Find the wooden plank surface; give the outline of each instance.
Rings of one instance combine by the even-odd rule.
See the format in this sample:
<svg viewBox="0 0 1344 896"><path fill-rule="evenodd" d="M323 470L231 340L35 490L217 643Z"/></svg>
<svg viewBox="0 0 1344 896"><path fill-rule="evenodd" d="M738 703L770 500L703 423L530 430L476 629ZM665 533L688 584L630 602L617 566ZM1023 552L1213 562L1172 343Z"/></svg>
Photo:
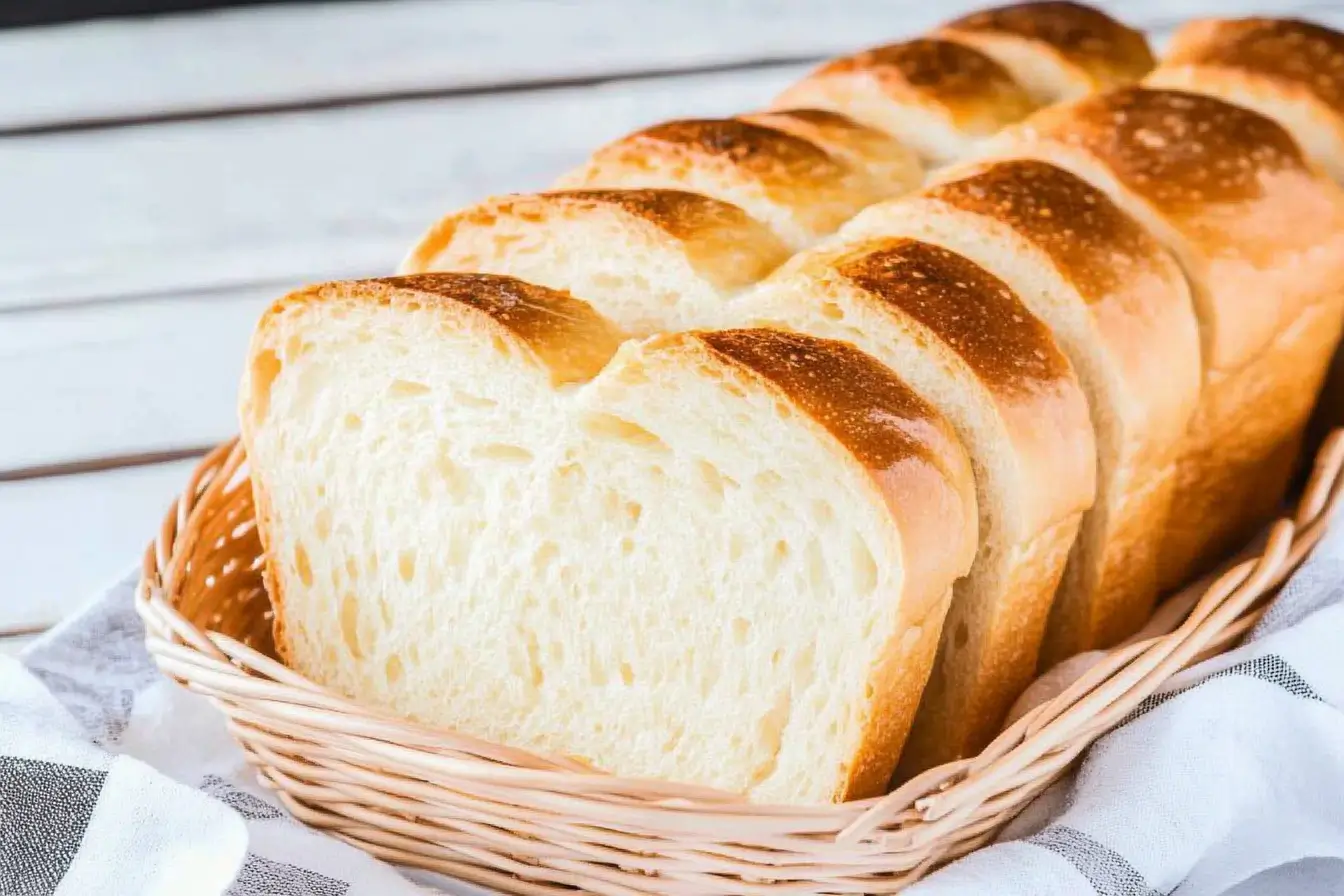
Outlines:
<svg viewBox="0 0 1344 896"><path fill-rule="evenodd" d="M115 583L138 562L142 551L156 532L161 519L187 479L195 462L188 460L95 473L53 477L20 482L0 483L0 558L4 561L0 580L0 631L52 624L84 600Z"/></svg>
<svg viewBox="0 0 1344 896"><path fill-rule="evenodd" d="M543 188L602 143L642 125L677 116L727 114L757 107L807 69L796 65L584 87L391 103L372 106L1 139L0 148L0 310L244 284L390 271L420 232L443 213L491 193Z"/></svg>
<svg viewBox="0 0 1344 896"><path fill-rule="evenodd" d="M577 4L537 0L394 0L390 2L346 3L317 11L307 7L249 8L147 19L113 20L0 33L0 83L25 83L25 89L0 92L0 132L330 102L365 101L396 95L500 89L543 83L654 74L771 61L814 59L915 34L951 17L987 5L981 0L848 0L841 6L818 0L679 0L675 2L592 0ZM1137 26L1160 32L1178 21L1198 15L1242 15L1265 11L1265 0L1101 0L1096 4ZM1334 13L1332 4L1294 3L1291 11L1305 14Z"/></svg>
<svg viewBox="0 0 1344 896"><path fill-rule="evenodd" d="M254 324L267 304L295 283L0 315L0 385L0 420L25 421L21 437L0 439L0 477L55 464L96 462L101 458L122 458L211 446L234 434L236 394L245 351Z"/></svg>
<svg viewBox="0 0 1344 896"><path fill-rule="evenodd" d="M850 0L833 6L816 0L679 0L672 2L613 0L561 3L550 0L399 0L375 3L348 3L318 10L306 6L245 9L144 20L105 21L0 34L0 84L25 84L25 89L0 91L0 130L383 97L397 94L492 89L529 84L654 73L767 61L814 59L917 33L949 17L985 5L979 0L949 0L936 4L907 0ZM1161 18L1161 0L1105 4L1133 19Z"/></svg>

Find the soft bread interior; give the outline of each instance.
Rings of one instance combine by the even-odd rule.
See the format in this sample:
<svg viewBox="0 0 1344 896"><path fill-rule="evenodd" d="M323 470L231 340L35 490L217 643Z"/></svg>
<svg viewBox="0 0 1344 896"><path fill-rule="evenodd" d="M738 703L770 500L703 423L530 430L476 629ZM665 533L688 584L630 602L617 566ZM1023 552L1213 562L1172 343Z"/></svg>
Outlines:
<svg viewBox="0 0 1344 896"><path fill-rule="evenodd" d="M594 381L556 388L548 370L508 332L475 314L331 297L274 311L257 332L245 420L286 657L297 670L358 700L493 740L583 760L618 773L702 783L769 801L806 803L843 798L870 731L873 702L888 685L871 674L930 660L946 598L909 613L900 533L873 478L823 429L761 380L707 352L690 336L627 344Z"/></svg>

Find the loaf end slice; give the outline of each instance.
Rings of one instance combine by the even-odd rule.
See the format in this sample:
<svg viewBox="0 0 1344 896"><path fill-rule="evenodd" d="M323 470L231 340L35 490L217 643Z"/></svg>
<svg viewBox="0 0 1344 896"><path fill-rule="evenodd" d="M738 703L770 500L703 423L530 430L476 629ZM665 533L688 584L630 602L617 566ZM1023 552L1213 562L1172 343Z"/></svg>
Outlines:
<svg viewBox="0 0 1344 896"><path fill-rule="evenodd" d="M621 334L583 302L499 275L436 274L317 286L277 303L258 326L244 387L242 413L282 651L299 672L356 700L490 740L577 759L626 776L679 780L737 791L759 801L805 803L876 795L886 784L933 656L952 581L968 567L975 547L976 513L970 462L947 423L885 368L849 346L772 331L680 334L620 345Z"/></svg>

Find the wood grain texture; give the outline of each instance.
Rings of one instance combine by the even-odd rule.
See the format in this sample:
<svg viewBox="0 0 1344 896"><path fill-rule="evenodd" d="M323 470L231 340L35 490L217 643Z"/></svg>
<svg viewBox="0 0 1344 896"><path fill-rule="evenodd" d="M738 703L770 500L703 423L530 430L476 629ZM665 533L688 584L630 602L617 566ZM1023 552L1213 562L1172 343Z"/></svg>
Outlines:
<svg viewBox="0 0 1344 896"><path fill-rule="evenodd" d="M248 338L264 307L298 282L104 305L93 305L0 315L0 406L0 419L26 421L20 438L0 438L0 475L55 463L72 463L213 445L235 433L237 388Z"/></svg>
<svg viewBox="0 0 1344 896"><path fill-rule="evenodd" d="M676 116L727 114L759 106L805 69L796 65L579 88L395 103L364 107L17 138L0 141L0 310L245 284L390 272L423 229L443 214L491 193L541 189L602 143L640 126Z"/></svg>
<svg viewBox="0 0 1344 896"><path fill-rule="evenodd" d="M191 460L105 472L0 484L0 559L4 563L3 590L0 594L0 629L53 624L84 600L118 581L134 565L197 461Z"/></svg>
<svg viewBox="0 0 1344 896"><path fill-rule="evenodd" d="M0 35L0 84L24 83L26 89L0 92L0 130L62 126L75 123L261 108L412 93L464 91L694 69L766 61L815 59L910 35L984 4L978 0L951 0L937 5L910 0L849 0L840 7L813 0L676 0L588 0L582 3L556 3L549 0L397 0L393 2L343 4L318 10L302 7L257 8L144 20L107 21ZM1163 4L1154 0L1126 4L1111 0L1105 4L1131 17L1159 15Z"/></svg>

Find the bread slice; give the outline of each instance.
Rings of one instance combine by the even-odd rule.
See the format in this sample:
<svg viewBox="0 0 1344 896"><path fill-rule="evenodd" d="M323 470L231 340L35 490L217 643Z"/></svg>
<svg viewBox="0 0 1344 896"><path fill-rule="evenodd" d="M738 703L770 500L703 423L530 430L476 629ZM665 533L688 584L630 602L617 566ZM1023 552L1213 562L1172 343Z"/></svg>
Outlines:
<svg viewBox="0 0 1344 896"><path fill-rule="evenodd" d="M1307 153L1337 180L1344 181L1344 34L1316 24L1294 19L1247 18L1243 19L1202 19L1185 23L1173 36L1163 61L1144 81L1149 86L1205 94L1254 110L1286 127Z"/></svg>
<svg viewBox="0 0 1344 896"><path fill-rule="evenodd" d="M989 158L1038 158L1068 169L1101 190L1148 229L1176 256L1188 277L1201 330L1203 388L1182 462L1178 494L1161 557L1160 584L1176 588L1238 548L1275 512L1289 478L1305 424L1340 333L1341 265L1344 260L1344 201L1334 185L1315 171L1286 130L1259 114L1209 97L1181 92L1131 87L1049 108L994 140L985 153Z"/></svg>
<svg viewBox="0 0 1344 896"><path fill-rule="evenodd" d="M1049 328L1072 363L1087 396L1098 449L1097 500L1083 520L1051 612L1041 659L1046 666L1084 650L1111 646L1137 631L1148 620L1157 597L1158 552L1171 505L1181 447L1198 400L1201 380L1199 331L1186 281L1174 260L1148 232L1092 186L1062 169L1031 159L945 168L938 183L910 197L880 203L867 209L839 231L842 238L910 237L950 249L1000 278Z"/></svg>
<svg viewBox="0 0 1344 896"><path fill-rule="evenodd" d="M763 801L810 803L874 795L885 787L932 658L951 583L969 564L975 545L976 510L968 458L943 419L879 363L842 344L771 331L697 332L626 343L615 328L579 300L513 279L488 275L440 274L320 285L285 297L266 313L253 339L241 408L281 652L297 671L354 699L491 740L578 758L622 775L672 779L720 787Z"/></svg>
<svg viewBox="0 0 1344 896"><path fill-rule="evenodd" d="M995 59L1041 105L1078 98L1092 92L1137 82L1154 67L1154 57L1143 34L1122 24L1097 8L1065 0L1047 0L1001 6L972 13L936 29L933 35L969 46Z"/></svg>
<svg viewBox="0 0 1344 896"><path fill-rule="evenodd" d="M1148 85L1210 95L1253 110L1274 120L1289 131L1306 153L1338 182L1344 182L1344 34L1321 25L1294 19L1247 18L1194 20L1178 29L1160 66L1145 80ZM1344 350L1337 351L1311 423L1301 462L1309 464L1321 441L1333 427L1344 425Z"/></svg>
<svg viewBox="0 0 1344 896"><path fill-rule="evenodd" d="M497 197L442 219L424 236L402 264L401 272L454 271L505 274L581 297L630 334L693 328L712 318L728 298L758 281L789 257L788 248L766 227L732 204L681 190L583 190Z"/></svg>
<svg viewBox="0 0 1344 896"><path fill-rule="evenodd" d="M1037 106L1004 67L985 54L959 43L938 39L917 39L831 60L781 94L773 104L776 108L815 108L837 112L890 135L916 151L927 165L941 165L965 155L979 140L1028 115Z"/></svg>
<svg viewBox="0 0 1344 896"><path fill-rule="evenodd" d="M557 189L603 188L656 188L688 190L734 204L768 226L795 251L830 233L863 207L890 195L877 178L810 141L778 129L735 119L697 119L665 122L621 138L597 150L583 166L557 180Z"/></svg>
<svg viewBox="0 0 1344 896"><path fill-rule="evenodd" d="M1045 326L1001 280L961 256L937 246L906 238L830 243L799 254L729 308L734 319L744 324L786 328L852 343L884 363L948 418L969 452L976 474L982 543L968 577L957 583L934 669L899 767L902 778L941 762L975 754L993 737L1012 703L1033 677L1050 606L1083 513L1091 506L1095 494L1096 452L1086 400L1072 367Z"/></svg>

